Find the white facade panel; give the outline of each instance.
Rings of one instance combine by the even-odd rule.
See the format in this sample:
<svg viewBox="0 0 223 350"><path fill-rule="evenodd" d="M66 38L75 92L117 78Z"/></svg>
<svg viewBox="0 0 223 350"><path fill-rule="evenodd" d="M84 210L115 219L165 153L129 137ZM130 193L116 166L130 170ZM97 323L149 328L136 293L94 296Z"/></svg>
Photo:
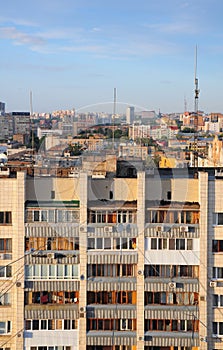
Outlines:
<svg viewBox="0 0 223 350"><path fill-rule="evenodd" d="M175 265L199 265L200 263L200 255L199 251L179 251L173 250L175 251L165 250L166 251L160 250L151 250L149 251L145 251L145 264L149 264L150 266L151 262L154 265L158 264Z"/></svg>
<svg viewBox="0 0 223 350"><path fill-rule="evenodd" d="M79 348L79 343L78 330L66 330L64 331L60 330L52 331L46 330L48 331L41 331L37 330L35 331L28 331L24 332L24 345L25 345L24 349L27 350L32 346L71 346L71 350L78 350Z"/></svg>

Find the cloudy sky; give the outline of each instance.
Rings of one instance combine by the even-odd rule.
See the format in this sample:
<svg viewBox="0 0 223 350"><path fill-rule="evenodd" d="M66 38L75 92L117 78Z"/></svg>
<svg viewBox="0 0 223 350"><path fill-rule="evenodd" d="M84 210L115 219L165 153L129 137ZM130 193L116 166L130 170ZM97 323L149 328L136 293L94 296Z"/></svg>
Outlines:
<svg viewBox="0 0 223 350"><path fill-rule="evenodd" d="M223 0L115 0L111 1L93 0L9 0L1 3L0 20L0 41L1 45L0 62L1 85L0 90L0 101L6 102L6 111L25 111L30 109L29 97L32 90L34 112L48 112L58 109L97 110L112 112L113 89L117 87L117 108L120 112L127 105L134 105L139 108L164 112L179 112L184 110L185 100L189 111L194 109L194 69L196 44L198 55L197 73L200 89L199 108L207 112L223 112L223 92L221 86L223 79L223 24L222 20Z"/></svg>

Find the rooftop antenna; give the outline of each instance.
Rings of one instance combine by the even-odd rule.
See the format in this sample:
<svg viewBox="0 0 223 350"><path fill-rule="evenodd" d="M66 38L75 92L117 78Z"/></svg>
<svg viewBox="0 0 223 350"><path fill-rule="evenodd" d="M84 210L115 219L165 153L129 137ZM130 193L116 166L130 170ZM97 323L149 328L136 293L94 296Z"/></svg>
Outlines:
<svg viewBox="0 0 223 350"><path fill-rule="evenodd" d="M112 141L113 151L114 149L114 131L115 127L114 123L115 123L116 107L116 88L114 88L114 95L113 110L113 119L112 117L113 121L113 130L112 137Z"/></svg>
<svg viewBox="0 0 223 350"><path fill-rule="evenodd" d="M184 98L184 112L187 112L187 100L185 95Z"/></svg>
<svg viewBox="0 0 223 350"><path fill-rule="evenodd" d="M198 103L199 93L200 91L198 87L197 68L197 46L196 44L195 51L195 91L194 89L195 94L194 105L194 143L193 162L193 166L195 171L198 171L198 137L197 133L198 129Z"/></svg>

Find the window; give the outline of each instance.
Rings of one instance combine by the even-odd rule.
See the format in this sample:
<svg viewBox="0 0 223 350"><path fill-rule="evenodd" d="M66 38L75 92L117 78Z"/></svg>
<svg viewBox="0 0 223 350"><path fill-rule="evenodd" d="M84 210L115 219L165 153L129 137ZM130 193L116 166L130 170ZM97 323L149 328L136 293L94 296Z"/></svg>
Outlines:
<svg viewBox="0 0 223 350"><path fill-rule="evenodd" d="M213 300L213 306L216 307L223 307L223 295L218 295L214 294L213 296L212 294Z"/></svg>
<svg viewBox="0 0 223 350"><path fill-rule="evenodd" d="M199 266L193 265L145 265L144 267L144 271L145 277L159 277L166 278L181 277L194 278L198 278L199 276Z"/></svg>
<svg viewBox="0 0 223 350"><path fill-rule="evenodd" d="M107 211L98 210L92 211L94 210L89 210L88 215L88 222L91 223L135 223L136 221L136 211L134 210L121 210L112 212L112 211L107 210Z"/></svg>
<svg viewBox="0 0 223 350"><path fill-rule="evenodd" d="M8 292L0 294L0 305L7 306L5 305L10 305L10 295L11 297L10 293L6 293Z"/></svg>
<svg viewBox="0 0 223 350"><path fill-rule="evenodd" d="M75 279L79 277L79 272L78 265L76 264L61 264L53 265L41 264L38 264L34 265L25 265L25 274L26 278L30 280L39 279L47 279L47 278L55 280L60 279ZM0 272L1 274L1 269Z"/></svg>
<svg viewBox="0 0 223 350"><path fill-rule="evenodd" d="M26 209L26 222L56 222L78 222L79 220L79 211L77 210L63 209L31 209L33 210L28 209L27 211Z"/></svg>
<svg viewBox="0 0 223 350"><path fill-rule="evenodd" d="M215 213L213 216L213 221L214 225L223 225L223 213Z"/></svg>
<svg viewBox="0 0 223 350"><path fill-rule="evenodd" d="M25 323L25 329L28 330L68 330L77 329L78 327L78 321L76 320L56 319L50 320L52 319L44 319L42 320L26 320Z"/></svg>
<svg viewBox="0 0 223 350"><path fill-rule="evenodd" d="M0 278L7 278L12 277L12 266L6 265L8 266L4 266L0 265Z"/></svg>
<svg viewBox="0 0 223 350"><path fill-rule="evenodd" d="M71 346L32 346L31 345L30 350L71 350Z"/></svg>
<svg viewBox="0 0 223 350"><path fill-rule="evenodd" d="M90 277L100 277L98 276L105 277L116 277L120 276L125 277L131 276L131 277L135 276L135 265L129 264L92 264L87 266L87 276Z"/></svg>
<svg viewBox="0 0 223 350"><path fill-rule="evenodd" d="M0 335L7 334L11 332L11 321L7 321L3 322L5 321L0 321Z"/></svg>
<svg viewBox="0 0 223 350"><path fill-rule="evenodd" d="M134 319L94 319L88 318L87 323L87 329L88 331L95 330L115 330L119 331L136 330L136 320Z"/></svg>
<svg viewBox="0 0 223 350"><path fill-rule="evenodd" d="M146 216L146 222L149 223L174 223L193 224L198 224L199 222L199 212L197 211L191 211L171 210L166 210L160 209L162 210L148 210ZM170 198L171 196L171 192L167 194Z"/></svg>
<svg viewBox="0 0 223 350"><path fill-rule="evenodd" d="M133 292L129 291L122 291L118 292L114 291L110 292L105 291L103 292L88 292L87 294L87 298L88 304L136 304L136 293L134 290Z"/></svg>
<svg viewBox="0 0 223 350"><path fill-rule="evenodd" d="M12 213L8 211L4 212L0 212L0 225L11 224L12 222Z"/></svg>
<svg viewBox="0 0 223 350"><path fill-rule="evenodd" d="M213 240L212 243L212 252L216 253L221 252L223 252L223 240Z"/></svg>
<svg viewBox="0 0 223 350"><path fill-rule="evenodd" d="M169 319L171 320L165 319L166 320L158 319L152 319L148 320L145 320L145 331L152 331L157 330L162 331L173 332L171 331L186 332L198 332L199 322L198 320L179 320Z"/></svg>
<svg viewBox="0 0 223 350"><path fill-rule="evenodd" d="M127 238L123 237L113 238L95 237L97 238L88 238L88 250L95 249L102 250L106 249L110 249L117 250L115 249L121 250L121 249L125 250L132 249L136 249L136 238Z"/></svg>
<svg viewBox="0 0 223 350"><path fill-rule="evenodd" d="M151 248L152 250L156 250L157 248L157 239L155 238L151 238Z"/></svg>
<svg viewBox="0 0 223 350"><path fill-rule="evenodd" d="M145 292L145 305L155 304L164 305L197 305L198 303L199 298L198 297L198 293L192 292Z"/></svg>
<svg viewBox="0 0 223 350"><path fill-rule="evenodd" d="M176 239L176 250L185 250L185 239Z"/></svg>
<svg viewBox="0 0 223 350"><path fill-rule="evenodd" d="M167 199L170 200L171 200L171 191L167 191Z"/></svg>
<svg viewBox="0 0 223 350"><path fill-rule="evenodd" d="M191 239L175 239L169 238L171 239L163 238L150 238L151 242L150 246L151 250L166 250L164 249L173 250L193 250L193 240Z"/></svg>
<svg viewBox="0 0 223 350"><path fill-rule="evenodd" d="M213 278L216 279L223 279L223 267L213 267Z"/></svg>
<svg viewBox="0 0 223 350"><path fill-rule="evenodd" d="M12 252L12 240L11 238L7 239L9 238L1 238L0 241L0 251L1 253L4 252L2 253L7 252Z"/></svg>
<svg viewBox="0 0 223 350"><path fill-rule="evenodd" d="M39 210L35 210L33 213L33 221L40 221L40 211Z"/></svg>
<svg viewBox="0 0 223 350"><path fill-rule="evenodd" d="M62 237L64 238L58 237L30 237L25 239L25 247L26 251L31 250L29 249L42 250L66 250L64 251L71 250L79 250L79 237Z"/></svg>
<svg viewBox="0 0 223 350"><path fill-rule="evenodd" d="M223 336L223 322L213 322L212 325L213 331L213 335L216 336Z"/></svg>

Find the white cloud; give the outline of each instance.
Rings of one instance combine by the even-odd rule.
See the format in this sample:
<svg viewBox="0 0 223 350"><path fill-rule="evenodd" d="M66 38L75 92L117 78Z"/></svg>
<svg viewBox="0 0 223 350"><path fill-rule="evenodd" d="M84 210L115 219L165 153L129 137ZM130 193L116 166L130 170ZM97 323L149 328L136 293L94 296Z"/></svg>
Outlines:
<svg viewBox="0 0 223 350"><path fill-rule="evenodd" d="M45 44L45 43L44 39L34 34L28 34L18 30L17 28L13 27L0 27L0 38L13 40L14 44L19 45L41 45Z"/></svg>
<svg viewBox="0 0 223 350"><path fill-rule="evenodd" d="M181 21L179 22L162 23L156 24L144 24L143 26L154 31L154 30L161 33L172 34L194 34L198 32L198 28L197 28L196 24L189 22Z"/></svg>
<svg viewBox="0 0 223 350"><path fill-rule="evenodd" d="M6 17L0 16L0 23L4 23L4 24L8 23L8 24L10 23L11 25L15 25L27 27L36 27L39 25L36 23L31 21L25 20L27 19L18 18L14 17L16 18Z"/></svg>

